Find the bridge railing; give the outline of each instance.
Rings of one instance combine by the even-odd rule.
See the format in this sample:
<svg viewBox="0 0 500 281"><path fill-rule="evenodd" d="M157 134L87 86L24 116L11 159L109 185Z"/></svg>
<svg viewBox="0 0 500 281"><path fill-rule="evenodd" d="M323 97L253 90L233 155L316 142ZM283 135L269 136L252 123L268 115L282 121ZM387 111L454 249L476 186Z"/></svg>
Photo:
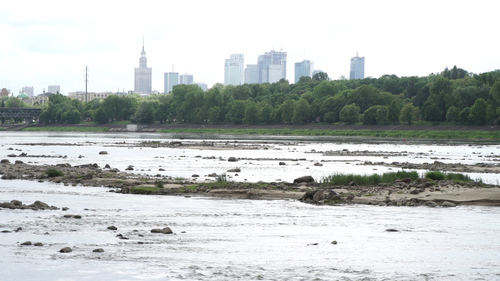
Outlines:
<svg viewBox="0 0 500 281"><path fill-rule="evenodd" d="M13 118L11 117L18 118L29 118L38 119L41 113L41 109L39 108L16 108L0 107L0 117Z"/></svg>

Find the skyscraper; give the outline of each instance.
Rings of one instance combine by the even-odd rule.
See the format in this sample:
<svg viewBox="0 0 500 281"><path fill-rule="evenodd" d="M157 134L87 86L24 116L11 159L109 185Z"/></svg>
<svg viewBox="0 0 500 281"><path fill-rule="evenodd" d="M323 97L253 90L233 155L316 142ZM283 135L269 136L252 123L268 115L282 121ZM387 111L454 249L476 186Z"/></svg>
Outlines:
<svg viewBox="0 0 500 281"><path fill-rule="evenodd" d="M49 85L48 88L48 92L53 94L60 93L60 85Z"/></svg>
<svg viewBox="0 0 500 281"><path fill-rule="evenodd" d="M140 60L140 64L138 68L135 68L134 75L134 92L139 93L146 94L150 94L152 91L152 69L147 67L147 61L146 54L144 48L144 41L143 44Z"/></svg>
<svg viewBox="0 0 500 281"><path fill-rule="evenodd" d="M312 62L309 60L302 60L304 61L295 63L295 83L297 83L303 75L304 76L312 77L313 66L313 62Z"/></svg>
<svg viewBox="0 0 500 281"><path fill-rule="evenodd" d="M350 73L350 79L364 79L364 66L365 58L363 57L358 57L358 54L356 54L356 57L351 58Z"/></svg>
<svg viewBox="0 0 500 281"><path fill-rule="evenodd" d="M23 93L24 92L30 97L34 96L34 90L33 86L26 86L22 88Z"/></svg>
<svg viewBox="0 0 500 281"><path fill-rule="evenodd" d="M245 69L245 76L244 83L251 84L255 84L259 83L258 66L259 65L253 64L248 64L246 68Z"/></svg>
<svg viewBox="0 0 500 281"><path fill-rule="evenodd" d="M232 54L229 59L226 59L225 62L224 85L242 85L244 82L244 54Z"/></svg>
<svg viewBox="0 0 500 281"><path fill-rule="evenodd" d="M179 84L179 73L177 72L166 72L168 73L164 73L164 93L168 93L172 92L174 86Z"/></svg>
<svg viewBox="0 0 500 281"><path fill-rule="evenodd" d="M258 57L258 67L259 83L272 83L277 82L281 79L286 79L286 61L287 53L285 52L271 50L270 52L266 52L265 54Z"/></svg>
<svg viewBox="0 0 500 281"><path fill-rule="evenodd" d="M185 73L187 74L181 74L180 76L180 80L179 84L188 84L186 85L192 84L194 80L193 79L193 75L191 74Z"/></svg>

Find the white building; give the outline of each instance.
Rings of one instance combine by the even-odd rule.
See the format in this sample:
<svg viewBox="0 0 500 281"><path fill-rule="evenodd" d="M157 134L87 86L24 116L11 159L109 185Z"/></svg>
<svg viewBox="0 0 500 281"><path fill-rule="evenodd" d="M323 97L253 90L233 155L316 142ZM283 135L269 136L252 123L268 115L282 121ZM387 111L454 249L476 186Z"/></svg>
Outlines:
<svg viewBox="0 0 500 281"><path fill-rule="evenodd" d="M302 60L304 61L295 63L295 83L297 83L300 79L302 76L312 77L313 69L313 62L312 62L309 60Z"/></svg>
<svg viewBox="0 0 500 281"><path fill-rule="evenodd" d="M179 73L177 72L166 72L168 73L164 73L164 93L168 93L172 92L174 86L179 84Z"/></svg>
<svg viewBox="0 0 500 281"><path fill-rule="evenodd" d="M179 84L192 84L194 80L193 79L193 75L191 74L185 73L187 74L184 74L180 75L180 80Z"/></svg>
<svg viewBox="0 0 500 281"><path fill-rule="evenodd" d="M248 64L245 70L245 76L244 83L251 84L255 84L259 83L258 66L255 64Z"/></svg>
<svg viewBox="0 0 500 281"><path fill-rule="evenodd" d="M22 88L22 92L26 93L29 97L32 97L34 94L34 87L32 86L26 86Z"/></svg>
<svg viewBox="0 0 500 281"><path fill-rule="evenodd" d="M61 93L60 90L60 85L49 85L47 91L49 93L54 93L52 94Z"/></svg>
<svg viewBox="0 0 500 281"><path fill-rule="evenodd" d="M140 62L139 67L134 69L134 92L142 94L150 94L152 91L152 69L149 67L147 67L147 61L146 54L144 48L144 42L141 53Z"/></svg>
<svg viewBox="0 0 500 281"><path fill-rule="evenodd" d="M358 57L358 54L356 54L356 57L351 58L350 71L350 79L364 79L364 70L365 58L363 57Z"/></svg>
<svg viewBox="0 0 500 281"><path fill-rule="evenodd" d="M286 79L286 63L287 53L285 52L271 50L271 51L259 56L257 65L258 67L259 83L271 83L279 81L281 79ZM276 81L276 77L275 72L279 70L280 72L280 78Z"/></svg>
<svg viewBox="0 0 500 281"><path fill-rule="evenodd" d="M244 54L231 54L230 59L226 59L225 62L224 85L243 85L245 76L244 63Z"/></svg>

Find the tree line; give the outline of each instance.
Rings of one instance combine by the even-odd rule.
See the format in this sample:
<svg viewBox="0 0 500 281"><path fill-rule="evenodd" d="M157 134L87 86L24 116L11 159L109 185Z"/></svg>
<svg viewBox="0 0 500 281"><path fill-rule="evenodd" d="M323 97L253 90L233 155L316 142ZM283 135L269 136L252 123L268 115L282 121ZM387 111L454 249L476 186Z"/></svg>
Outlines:
<svg viewBox="0 0 500 281"><path fill-rule="evenodd" d="M196 85L176 85L170 94L156 94L144 97L134 94L110 96L103 100L95 99L86 104L59 94L49 96L49 102L43 108L40 120L47 123L79 123L83 120L91 120L100 124L116 121L129 120L135 123L164 123L168 122L258 124L283 123L306 123L317 122L354 124L361 123L370 125L406 123L411 124L420 120L434 123L443 122L484 125L498 122L500 114L500 69L476 75L456 67L422 77L399 77L395 75L387 75L377 78L331 80L326 73L317 73L312 78L304 76L294 85L283 79L273 84L246 84L237 86L217 84L205 92Z"/></svg>

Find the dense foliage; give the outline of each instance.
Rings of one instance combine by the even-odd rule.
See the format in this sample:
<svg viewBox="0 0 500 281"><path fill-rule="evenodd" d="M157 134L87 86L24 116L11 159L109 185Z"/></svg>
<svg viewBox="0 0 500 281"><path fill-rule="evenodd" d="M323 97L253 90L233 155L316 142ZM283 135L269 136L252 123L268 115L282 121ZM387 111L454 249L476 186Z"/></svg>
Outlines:
<svg viewBox="0 0 500 281"><path fill-rule="evenodd" d="M280 123L303 123L318 122L355 124L361 122L369 125L406 123L410 125L421 120L434 123L443 122L484 125L493 124L500 114L500 70L479 74L473 74L456 67L425 77L398 77L394 75L385 75L379 78L367 78L360 80L331 80L326 73L316 74L313 78L303 77L294 85L283 79L273 84L246 84L237 86L217 84L205 92L196 85L176 85L170 94L156 94L144 97L134 94L120 96L115 94L103 100L94 100L86 104L58 95L51 95L48 105L44 105L41 118L44 122L75 123L88 119L100 124L115 121L124 121L129 120L136 123L168 122L257 124Z"/></svg>

